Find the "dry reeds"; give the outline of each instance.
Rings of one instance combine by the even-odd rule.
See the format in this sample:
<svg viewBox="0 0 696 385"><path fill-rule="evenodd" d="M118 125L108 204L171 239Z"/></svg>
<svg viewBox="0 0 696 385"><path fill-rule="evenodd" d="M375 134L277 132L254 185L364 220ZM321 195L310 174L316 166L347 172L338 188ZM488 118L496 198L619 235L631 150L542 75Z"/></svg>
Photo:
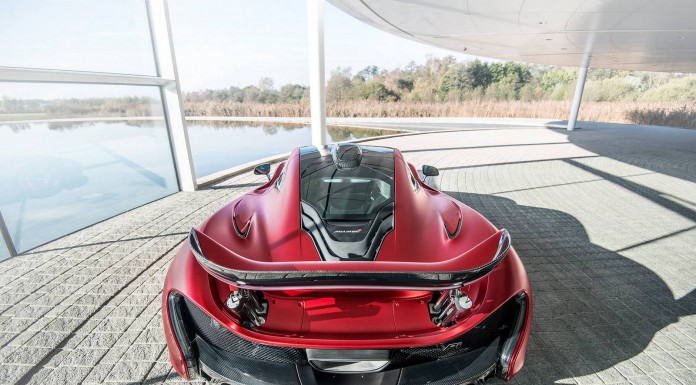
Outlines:
<svg viewBox="0 0 696 385"><path fill-rule="evenodd" d="M327 103L327 116L340 118L359 117L491 117L512 118L567 119L570 109L570 101L542 101L534 102L512 101L484 101L473 101L437 103L354 101ZM583 102L580 113L580 120L616 123L649 124L690 128L696 128L696 102L681 104L662 102L657 103L647 102L588 102ZM308 117L310 113L309 105L305 103L272 104L252 103L220 102L205 101L207 102L187 102L185 106L186 116L225 116L248 117Z"/></svg>

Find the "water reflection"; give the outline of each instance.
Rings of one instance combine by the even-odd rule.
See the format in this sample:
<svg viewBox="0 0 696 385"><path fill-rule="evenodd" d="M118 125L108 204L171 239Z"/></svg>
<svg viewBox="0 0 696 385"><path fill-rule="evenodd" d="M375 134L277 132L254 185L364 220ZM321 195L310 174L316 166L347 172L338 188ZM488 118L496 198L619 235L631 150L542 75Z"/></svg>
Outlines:
<svg viewBox="0 0 696 385"><path fill-rule="evenodd" d="M79 229L177 191L178 187L167 130L163 119L144 118L129 120L88 121L0 122L0 208L17 249L22 252ZM259 124L224 121L195 121L188 124L192 153L196 175L201 177L241 164L290 151L295 147L307 145L311 142L311 131L308 125L267 123ZM329 142L344 141L397 133L398 131L341 127L328 127ZM0 247L0 261L8 253Z"/></svg>
<svg viewBox="0 0 696 385"><path fill-rule="evenodd" d="M262 158L287 152L298 146L303 146L311 144L311 130L308 125L279 123L261 123L226 121L189 121L187 124L195 171L198 178ZM333 126L327 126L328 138L330 142L353 140L377 136L399 133L398 131L376 129Z"/></svg>
<svg viewBox="0 0 696 385"><path fill-rule="evenodd" d="M63 190L71 190L87 184L88 178L83 175L81 165L75 161L63 158L46 156L40 156L31 158L17 158L0 168L0 190L0 205L16 202L26 199L32 199L45 198L56 194Z"/></svg>
<svg viewBox="0 0 696 385"><path fill-rule="evenodd" d="M135 121L121 120L97 121L98 120L82 121L74 121L68 120L62 121L58 120L54 121L44 121L28 122L24 121L20 122L0 122L0 128L7 127L14 133L18 133L24 130L28 130L34 127L38 124L45 124L48 129L54 131L63 131L106 124L119 124L131 127L154 127L162 122L159 118L152 120L133 120Z"/></svg>
<svg viewBox="0 0 696 385"><path fill-rule="evenodd" d="M0 123L0 208L16 248L22 252L56 238L177 191L178 187L166 127L162 119L150 120L108 121L68 121ZM0 250L0 259L6 254Z"/></svg>

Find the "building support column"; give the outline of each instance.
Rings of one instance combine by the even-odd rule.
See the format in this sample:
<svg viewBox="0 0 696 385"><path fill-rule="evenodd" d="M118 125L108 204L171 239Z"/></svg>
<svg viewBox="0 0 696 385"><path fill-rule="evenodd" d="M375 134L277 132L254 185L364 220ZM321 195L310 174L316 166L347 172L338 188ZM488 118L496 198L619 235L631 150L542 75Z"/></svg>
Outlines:
<svg viewBox="0 0 696 385"><path fill-rule="evenodd" d="M171 29L167 4L167 0L148 0L147 5L152 41L158 76L172 81L160 87L164 109L164 113L174 157L180 189L184 191L195 191L197 187L183 107Z"/></svg>
<svg viewBox="0 0 696 385"><path fill-rule="evenodd" d="M589 61L590 57L588 54L583 61L581 68L580 66L575 92L570 114L568 121L567 130L572 131L576 128L577 120L584 90L585 83L588 71L589 65Z"/></svg>
<svg viewBox="0 0 696 385"><path fill-rule="evenodd" d="M327 146L326 116L325 73L324 32L324 0L307 0L308 18L309 65L309 74L311 118L312 145L321 148Z"/></svg>

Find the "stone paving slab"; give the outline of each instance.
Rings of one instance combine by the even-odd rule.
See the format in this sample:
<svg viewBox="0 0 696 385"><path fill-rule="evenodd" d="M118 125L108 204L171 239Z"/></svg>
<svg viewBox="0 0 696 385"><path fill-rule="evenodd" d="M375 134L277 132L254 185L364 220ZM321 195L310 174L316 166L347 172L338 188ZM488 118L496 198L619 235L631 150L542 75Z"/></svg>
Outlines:
<svg viewBox="0 0 696 385"><path fill-rule="evenodd" d="M378 140L374 144L399 147L415 166L436 165L442 173L430 183L481 212L497 226L507 228L527 268L533 285L535 318L525 367L512 382L519 384L696 384L696 257L692 250L696 248L696 130L619 126L593 127L570 133L561 130L526 128L435 133ZM0 384L96 384L105 383L150 384L182 382L169 363L160 318L160 293L166 269L189 229L234 198L261 184L263 178L244 174L195 193L178 193L88 228L0 264Z"/></svg>

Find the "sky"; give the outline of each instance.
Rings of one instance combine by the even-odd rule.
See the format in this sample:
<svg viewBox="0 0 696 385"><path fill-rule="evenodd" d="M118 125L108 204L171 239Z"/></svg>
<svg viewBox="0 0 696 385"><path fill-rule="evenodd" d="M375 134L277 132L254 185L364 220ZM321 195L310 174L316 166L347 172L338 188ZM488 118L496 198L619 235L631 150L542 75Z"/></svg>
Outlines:
<svg viewBox="0 0 696 385"><path fill-rule="evenodd" d="M111 0L107 1L77 0L48 1L42 0L0 0L0 66L80 70L103 72L137 73L150 75L155 74L155 68L144 0Z"/></svg>
<svg viewBox="0 0 696 385"><path fill-rule="evenodd" d="M168 0L180 82L183 91L255 84L262 77L272 77L277 88L286 83L308 84L307 0ZM155 71L144 0L62 0L58 2L39 0L0 0L0 66L42 68L153 75ZM459 54L391 35L361 22L326 3L325 8L325 53L327 74L338 67L352 67L354 73L368 65L391 69L406 65L410 62L424 63L428 55L441 56L453 55L459 59L468 59L471 55ZM139 93L136 88L116 86L19 84L0 83L0 96L25 98L94 97Z"/></svg>
<svg viewBox="0 0 696 385"><path fill-rule="evenodd" d="M288 83L308 84L307 0L208 0L201 3L183 0L170 0L170 12L181 84L184 90L191 90L256 84L261 77L272 77L277 86ZM412 61L423 63L429 55L440 56L453 55L460 59L470 58L470 55L459 54L392 35L363 23L339 10L330 4L325 2L325 57L327 74L338 67L352 67L354 73L370 64L389 69L405 65Z"/></svg>

